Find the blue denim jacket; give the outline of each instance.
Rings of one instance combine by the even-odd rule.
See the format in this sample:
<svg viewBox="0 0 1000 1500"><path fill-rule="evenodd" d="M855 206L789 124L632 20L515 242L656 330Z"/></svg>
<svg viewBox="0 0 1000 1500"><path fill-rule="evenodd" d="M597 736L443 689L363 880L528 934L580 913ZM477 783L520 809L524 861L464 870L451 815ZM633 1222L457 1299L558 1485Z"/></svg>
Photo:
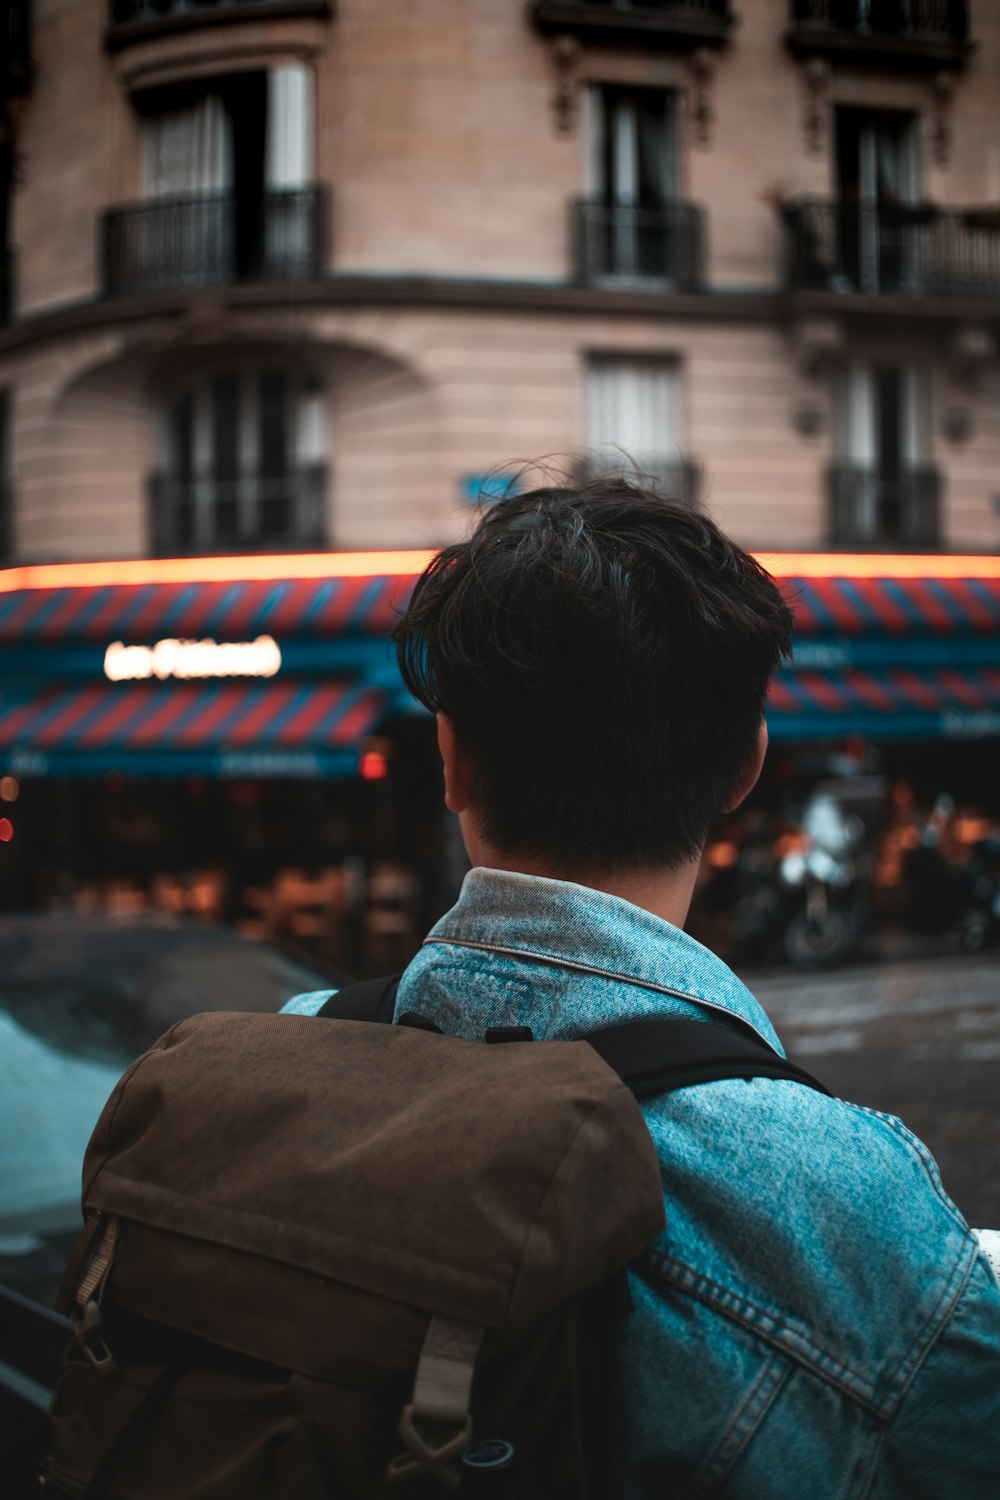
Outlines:
<svg viewBox="0 0 1000 1500"><path fill-rule="evenodd" d="M615 1500L653 1500L679 1472L684 1500L998 1500L1000 1496L1000 1289L974 1235L942 1189L936 1166L925 1147L894 1117L831 1099L791 1081L728 1080L690 1088L642 1104L661 1162L668 1227L630 1271L634 1303L623 1338L622 1476ZM729 1024L738 1016L780 1053L779 1039L755 998L719 959L674 926L618 898L569 883L477 868L467 876L458 904L436 925L401 980L396 1012L419 1011L451 1034L477 1037L489 1026L530 1025L537 1039L564 1038L651 1013L687 1016ZM315 1013L329 991L292 1000L287 1010Z"/></svg>

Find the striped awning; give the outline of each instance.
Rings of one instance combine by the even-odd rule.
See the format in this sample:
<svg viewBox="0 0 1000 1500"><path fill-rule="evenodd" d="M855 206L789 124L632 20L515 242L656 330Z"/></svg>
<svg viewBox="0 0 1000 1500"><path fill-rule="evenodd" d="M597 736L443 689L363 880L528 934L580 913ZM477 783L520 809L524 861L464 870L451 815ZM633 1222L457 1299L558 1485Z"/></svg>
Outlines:
<svg viewBox="0 0 1000 1500"><path fill-rule="evenodd" d="M797 577L783 577L779 583L796 616L796 633L799 638L831 635L917 637L1000 634L1000 578L985 578Z"/></svg>
<svg viewBox="0 0 1000 1500"><path fill-rule="evenodd" d="M386 711L387 699L382 689L357 681L309 683L292 681L134 682L48 685L20 698L7 697L0 711L0 763L17 772L71 775L99 774L114 768L143 774L284 775L350 775L357 769L359 744Z"/></svg>
<svg viewBox="0 0 1000 1500"><path fill-rule="evenodd" d="M383 634L393 625L396 606L406 598L414 582L408 577L378 576L220 581L168 582L14 590L0 596L0 645L124 639L139 642L166 636L237 640L265 632L277 638L333 637L346 633Z"/></svg>
<svg viewBox="0 0 1000 1500"><path fill-rule="evenodd" d="M1000 665L959 669L937 666L917 669L900 667L868 672L857 668L821 671L791 669L779 672L772 681L767 706L768 731L773 740L827 740L858 733L873 739L1000 736Z"/></svg>
<svg viewBox="0 0 1000 1500"><path fill-rule="evenodd" d="M386 634L413 587L412 576L383 576L154 582L17 589L0 595L0 646L122 640L139 642L166 636L236 640L265 632L281 640ZM789 576L778 581L795 614L797 636L945 636L1000 633L1000 578L866 578Z"/></svg>

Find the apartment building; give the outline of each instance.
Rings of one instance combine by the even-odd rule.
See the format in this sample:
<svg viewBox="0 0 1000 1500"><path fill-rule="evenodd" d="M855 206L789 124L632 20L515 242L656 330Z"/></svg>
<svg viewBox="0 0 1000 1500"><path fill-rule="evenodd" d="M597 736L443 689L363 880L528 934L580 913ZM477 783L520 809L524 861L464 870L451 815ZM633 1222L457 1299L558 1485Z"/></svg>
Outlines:
<svg viewBox="0 0 1000 1500"><path fill-rule="evenodd" d="M439 545L462 527L482 476L526 458L594 449L597 463L621 446L758 548L893 547L993 552L1000 542L1000 9L986 0L325 0L6 0L11 38L4 78L5 328L1 333L7 557L18 561L293 548Z"/></svg>

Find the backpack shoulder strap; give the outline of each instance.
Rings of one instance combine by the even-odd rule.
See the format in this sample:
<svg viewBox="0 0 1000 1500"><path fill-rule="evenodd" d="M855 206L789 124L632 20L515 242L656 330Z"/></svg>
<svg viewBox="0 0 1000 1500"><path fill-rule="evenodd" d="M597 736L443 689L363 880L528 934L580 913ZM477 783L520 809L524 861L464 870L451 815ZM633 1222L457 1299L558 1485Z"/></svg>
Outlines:
<svg viewBox="0 0 1000 1500"><path fill-rule="evenodd" d="M717 1023L677 1017L658 1016L636 1020L587 1034L584 1038L640 1099L702 1083L731 1078L768 1077L793 1080L827 1095L831 1092L808 1072L780 1056L749 1032L737 1031Z"/></svg>
<svg viewBox="0 0 1000 1500"><path fill-rule="evenodd" d="M349 984L332 995L316 1013L318 1017L327 1018L392 1023L396 996L401 974L390 975Z"/></svg>
<svg viewBox="0 0 1000 1500"><path fill-rule="evenodd" d="M790 1079L828 1095L830 1091L805 1070L783 1058L746 1029L738 1031L711 1021L697 1021L679 1017L657 1016L627 1022L588 1034L580 1039L589 1042L607 1064L615 1070L637 1098L642 1099L697 1084L729 1078L768 1077ZM316 1014L322 1018L391 1023L401 974L354 982L337 991Z"/></svg>

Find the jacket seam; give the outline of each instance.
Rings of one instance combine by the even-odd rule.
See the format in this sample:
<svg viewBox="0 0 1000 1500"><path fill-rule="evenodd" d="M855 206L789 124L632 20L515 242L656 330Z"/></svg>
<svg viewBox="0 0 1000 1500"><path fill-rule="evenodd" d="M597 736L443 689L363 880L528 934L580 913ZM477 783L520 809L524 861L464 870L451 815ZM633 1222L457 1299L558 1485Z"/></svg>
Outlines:
<svg viewBox="0 0 1000 1500"><path fill-rule="evenodd" d="M882 1450L888 1434L890 1423L885 1421L876 1430L876 1439L873 1445L867 1474L864 1478L862 1487L859 1492L857 1500L868 1500L876 1474Z"/></svg>
<svg viewBox="0 0 1000 1500"><path fill-rule="evenodd" d="M748 1299L682 1262L673 1260L654 1248L646 1252L642 1259L655 1273L679 1291L696 1299L759 1338L783 1355L838 1389L845 1396L883 1421L887 1421L893 1411L890 1402L863 1391L871 1385L861 1374L842 1361L837 1361L817 1348L799 1330L782 1330L776 1317Z"/></svg>
<svg viewBox="0 0 1000 1500"><path fill-rule="evenodd" d="M923 1325L921 1332L931 1328L932 1321L935 1325L928 1334L918 1352L914 1352L912 1368L904 1379L894 1403L891 1417L895 1416L924 1363L940 1338L970 1280L977 1258L978 1252L973 1237L969 1234L965 1247L965 1258L960 1256L938 1303ZM951 1296L948 1295L957 1280L959 1284ZM914 1351L918 1342L915 1338Z"/></svg>
<svg viewBox="0 0 1000 1500"><path fill-rule="evenodd" d="M677 1500L706 1500L725 1479L763 1423L789 1378L790 1366L787 1360L776 1353L759 1373L746 1399L704 1465L694 1476L690 1484L679 1493Z"/></svg>
<svg viewBox="0 0 1000 1500"><path fill-rule="evenodd" d="M850 1105L851 1110L879 1119L908 1149L917 1162L940 1202L963 1235L963 1253L959 1255L937 1302L927 1314L896 1371L898 1390L893 1403L893 1411L902 1401L918 1371L940 1334L970 1278L979 1251L976 1242L928 1165L924 1152L913 1145L915 1140L901 1123L891 1116L862 1106Z"/></svg>
<svg viewBox="0 0 1000 1500"><path fill-rule="evenodd" d="M552 954L523 947L510 946L440 935L426 938L422 946L448 945L544 963L559 968L621 982L679 999L714 1012L739 1025L747 1028L773 1052L779 1057L783 1055L770 1039L751 1021L722 1004L655 981L585 963L568 956Z"/></svg>

